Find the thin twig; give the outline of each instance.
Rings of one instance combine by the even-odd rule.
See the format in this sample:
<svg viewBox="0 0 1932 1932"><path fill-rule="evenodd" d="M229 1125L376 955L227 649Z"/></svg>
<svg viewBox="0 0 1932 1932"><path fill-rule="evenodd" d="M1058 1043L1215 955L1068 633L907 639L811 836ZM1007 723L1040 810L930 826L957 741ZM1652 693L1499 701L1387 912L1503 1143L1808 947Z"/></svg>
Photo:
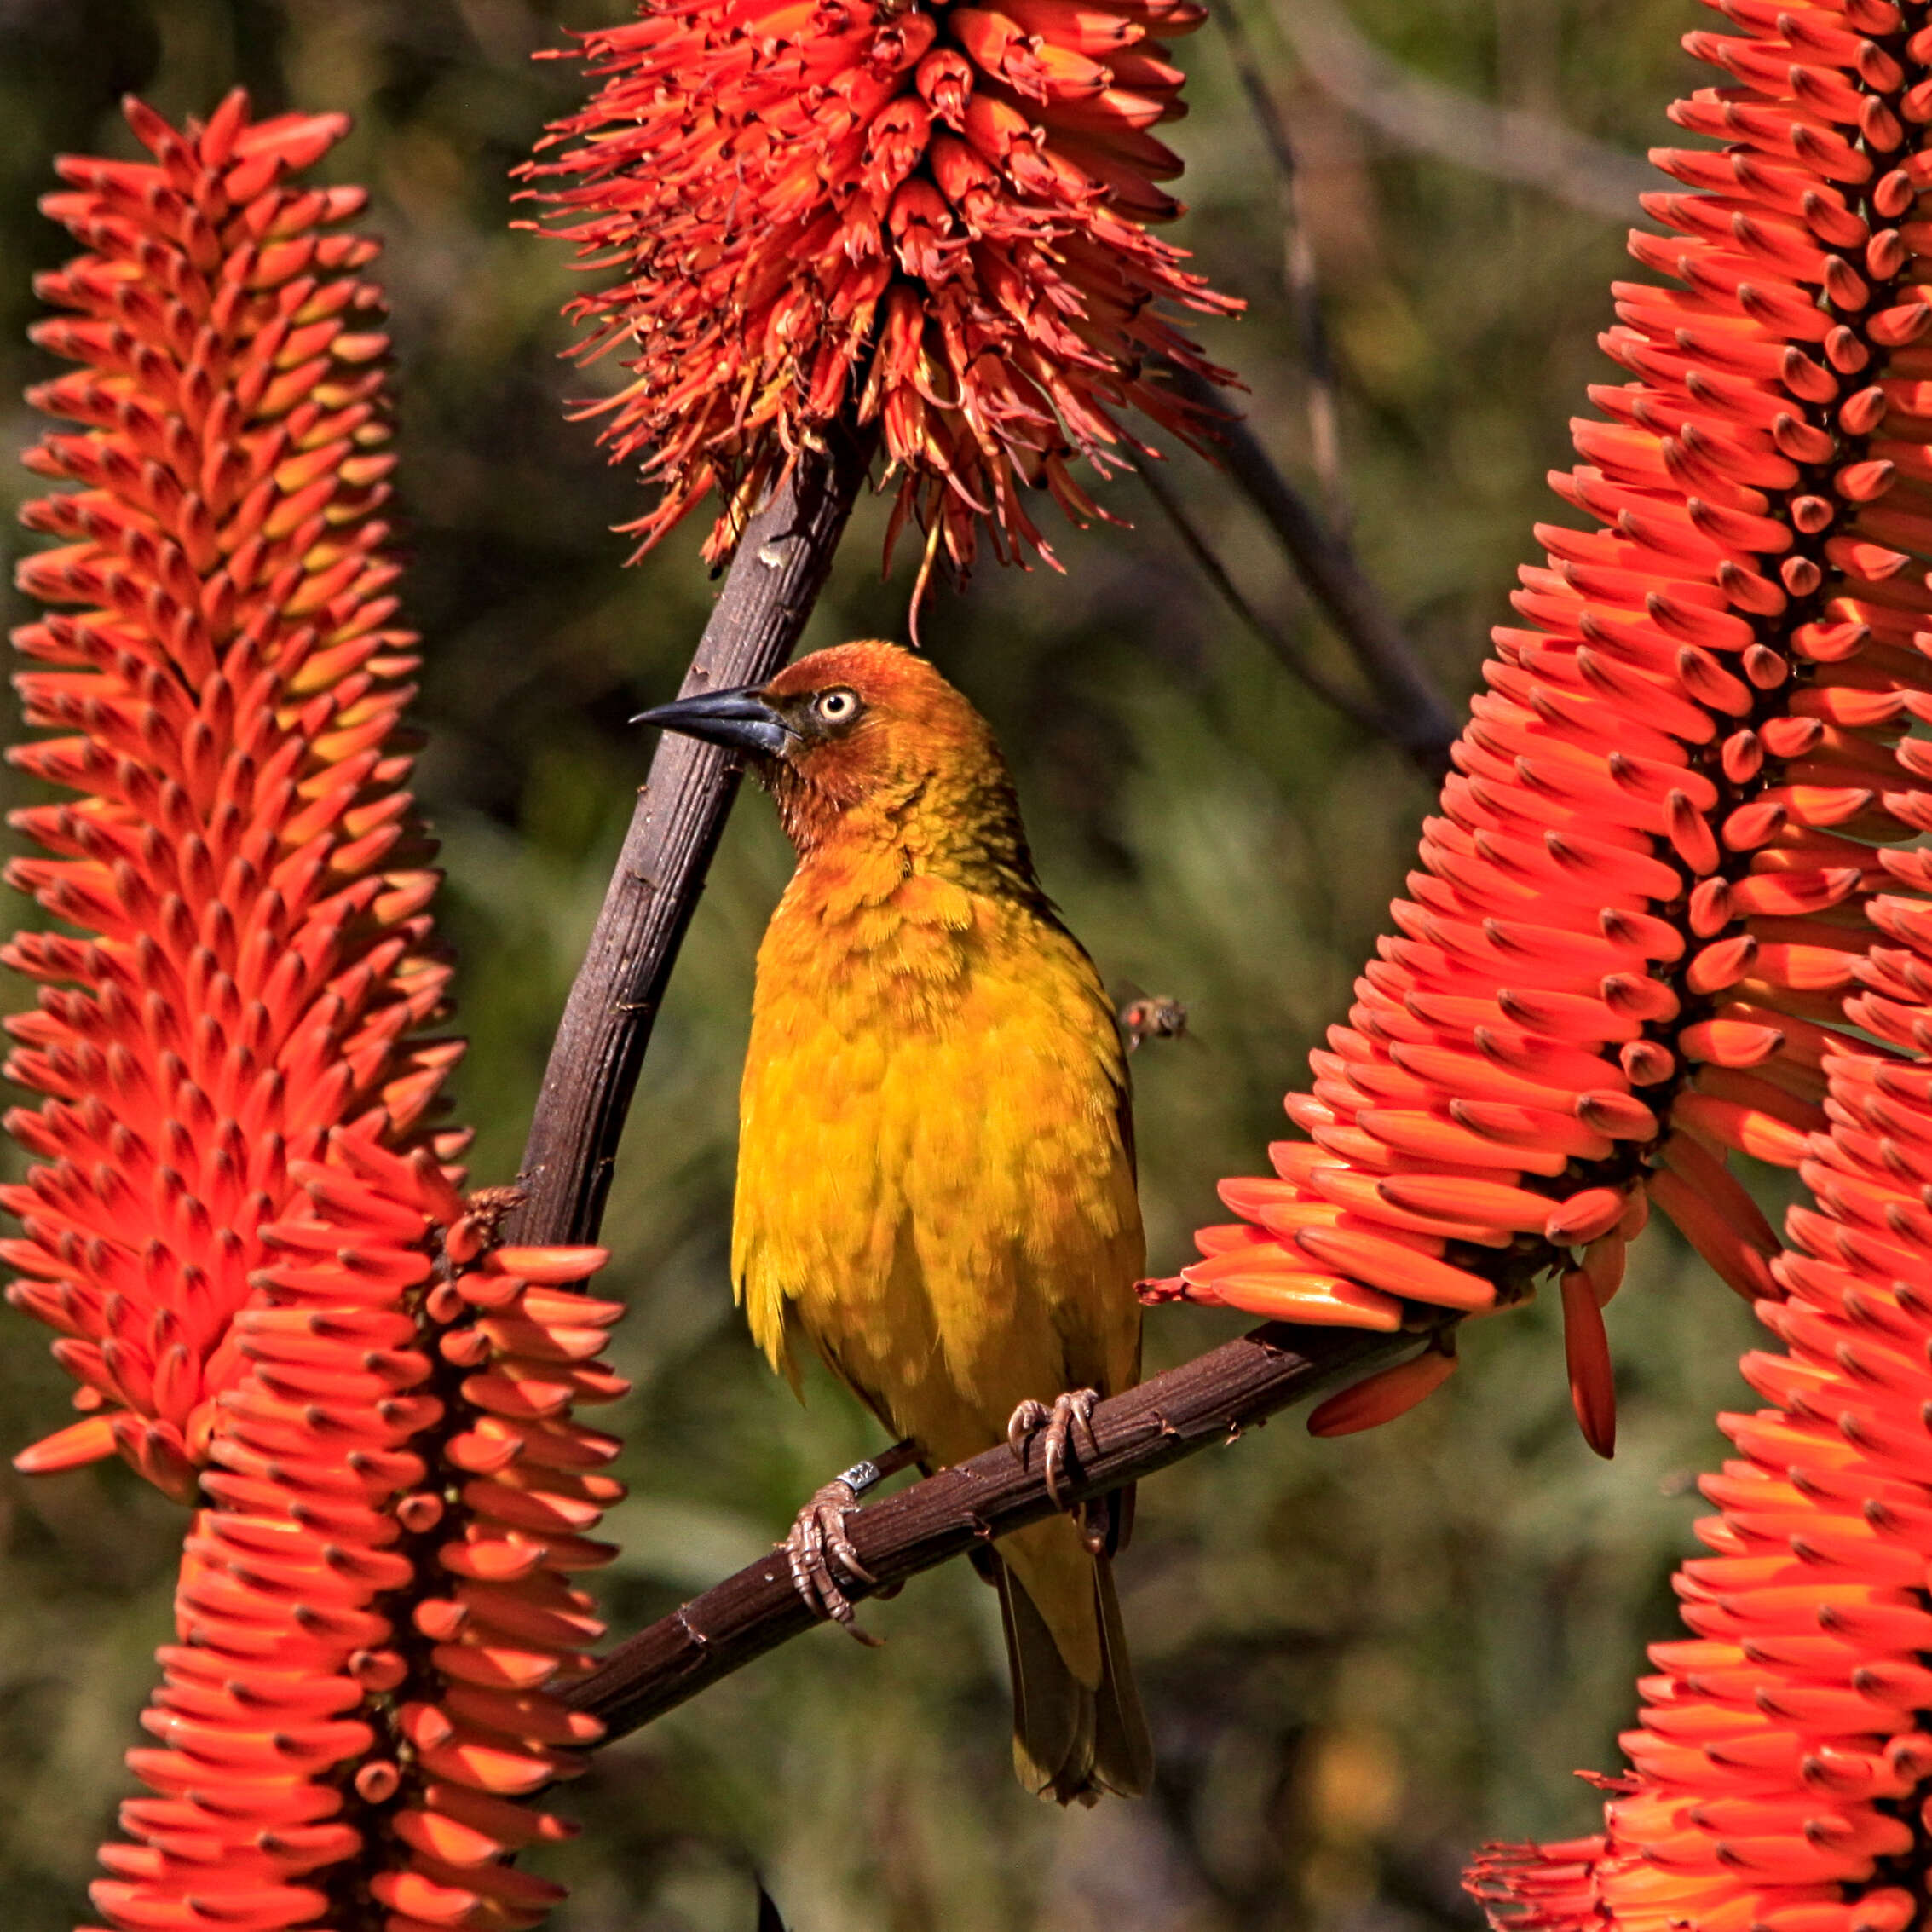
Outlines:
<svg viewBox="0 0 1932 1932"><path fill-rule="evenodd" d="M1413 1351L1421 1335L1269 1324L1099 1404L1093 1416L1099 1453L1084 1457L1076 1479L1062 1480L1062 1497L1070 1504L1109 1491L1237 1435L1340 1376L1360 1377ZM595 1713L608 1726L605 1741L626 1734L699 1693L816 1623L795 1587L781 1547L616 1647L590 1676L561 1693L571 1708ZM853 1514L845 1525L871 1583L845 1582L845 1593L856 1601L1054 1512L1038 1457L1024 1469L1004 1444Z"/></svg>
<svg viewBox="0 0 1932 1932"><path fill-rule="evenodd" d="M667 732L658 744L584 962L573 985L538 1099L519 1181L526 1196L514 1224L514 1239L537 1243L593 1241L599 1227L620 1137L663 993L737 787L737 768L722 750ZM825 454L801 456L787 482L749 522L679 695L760 682L786 662L804 630L868 470L871 447L839 435Z"/></svg>
<svg viewBox="0 0 1932 1932"><path fill-rule="evenodd" d="M1369 734L1394 737L1390 721L1371 706L1334 684L1318 670L1285 633L1256 611L1197 528L1161 474L1158 461L1134 451L1131 458L1145 484L1202 573L1247 627L1281 659L1292 673L1324 701Z"/></svg>
<svg viewBox="0 0 1932 1932"><path fill-rule="evenodd" d="M1655 187L1657 178L1643 161L1535 112L1485 102L1414 72L1371 43L1329 0L1274 0L1274 18L1308 73L1324 90L1393 142L1540 192L1588 214L1623 222L1637 213L1637 195Z"/></svg>
<svg viewBox="0 0 1932 1932"><path fill-rule="evenodd" d="M1329 518L1338 531L1346 532L1351 522L1341 458L1337 383L1321 303L1318 269L1306 212L1306 184L1286 121L1263 73L1256 49L1236 6L1223 7L1217 16L1239 78L1277 168L1284 233L1283 279L1299 343L1312 460Z"/></svg>
<svg viewBox="0 0 1932 1932"><path fill-rule="evenodd" d="M1347 542L1328 528L1312 505L1287 481L1255 437L1212 385L1174 363L1163 366L1174 389L1201 413L1224 467L1275 532L1305 586L1352 654L1376 694L1381 714L1377 725L1428 775L1439 778L1446 770L1458 724L1413 646L1386 606Z"/></svg>

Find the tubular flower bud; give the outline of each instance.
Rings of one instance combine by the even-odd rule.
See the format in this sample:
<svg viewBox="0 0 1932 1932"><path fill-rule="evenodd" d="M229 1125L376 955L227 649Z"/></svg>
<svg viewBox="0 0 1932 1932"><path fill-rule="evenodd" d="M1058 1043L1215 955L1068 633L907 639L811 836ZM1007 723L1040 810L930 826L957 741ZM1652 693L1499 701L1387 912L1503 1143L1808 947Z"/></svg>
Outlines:
<svg viewBox="0 0 1932 1932"><path fill-rule="evenodd" d="M1645 201L1664 233L1633 232L1631 251L1664 281L1615 285L1618 320L1602 343L1632 379L1590 391L1602 418L1573 424L1580 463L1551 484L1594 528L1537 527L1546 561L1520 572L1520 626L1502 628L1395 923L1288 1113L1309 1138L1272 1148L1275 1175L1223 1185L1239 1225L1202 1231L1202 1259L1146 1295L1225 1304L1281 1319L1387 1328L1508 1305L1543 1276L1563 1277L1572 1381L1587 1436L1607 1449L1614 1416L1599 1310L1619 1283L1626 1245L1657 1206L1743 1295L1774 1295L1775 1237L1727 1166L1733 1155L1796 1168L1823 1127L1825 1059L1932 1051L1932 1030L1862 1040L1841 1029L1845 1001L1867 977L1868 904L1886 886L1932 887L1922 855L1877 849L1932 829L1932 762L1913 728L1932 716L1932 155L1918 150L1932 108L1922 7L1877 0L1722 1L1741 35L1695 32L1687 44L1726 78L1672 108L1679 124L1727 145L1652 154L1674 186Z"/></svg>
<svg viewBox="0 0 1932 1932"><path fill-rule="evenodd" d="M644 0L635 23L583 36L583 56L603 86L584 111L556 124L523 176L590 265L622 278L566 311L587 327L579 360L627 350L631 382L585 412L608 417L602 438L616 462L638 456L659 503L632 528L647 548L715 489L724 503L705 555L725 557L758 497L837 419L876 425L899 488L888 546L911 513L960 571L970 566L982 521L1000 557L1052 555L1024 504L1022 487L1046 488L1076 522L1101 513L1069 470L1077 455L1104 476L1116 464L1130 407L1191 441L1190 412L1143 366L1160 356L1222 382L1161 306L1233 313L1149 226L1180 212L1161 187L1182 164L1151 130L1185 112L1164 43L1207 18L1193 0L1002 0L1004 10L948 0L924 8L837 0L805 9L768 0Z"/></svg>
<svg viewBox="0 0 1932 1932"><path fill-rule="evenodd" d="M130 1767L154 1795L123 1804L124 1843L107 1846L93 1902L109 1923L132 1932L325 1926L533 1928L562 1891L508 1863L515 1851L572 1829L521 1802L574 1771L603 1727L555 1697L603 1628L574 1577L614 1553L587 1534L622 1488L602 1470L618 1445L571 1419L576 1406L615 1400L627 1387L596 1358L620 1306L568 1291L605 1260L601 1249L513 1249L493 1244L493 1202L463 1203L426 1151L405 1160L355 1127L332 1133L322 1162L293 1163L298 1197L262 1236L271 1255L259 1296L233 1324L240 1373L222 1391L203 1508L188 1536L162 1684L141 1721L156 1742L129 1754Z"/></svg>
<svg viewBox="0 0 1932 1932"><path fill-rule="evenodd" d="M378 245L341 228L365 202L360 189L306 187L297 176L344 131L343 118L291 116L250 125L240 95L185 136L136 103L128 115L153 162L64 159L65 188L43 204L89 251L38 285L61 314L33 331L40 345L78 364L30 399L78 429L49 432L26 459L35 473L77 487L30 502L23 520L58 540L20 566L20 586L51 608L14 633L26 721L51 733L11 750L13 764L68 795L12 817L47 856L14 861L8 877L63 926L19 936L3 957L41 983L37 1009L10 1021L9 1077L48 1098L6 1123L36 1160L23 1184L0 1191L24 1233L4 1245L12 1303L62 1331L55 1352L79 1381L84 1420L18 1458L26 1470L59 1469L117 1450L172 1494L192 1497L220 1395L246 1368L232 1327L268 1255L263 1231L296 1198L295 1173L340 1126L396 1150L460 1147L425 1124L458 1043L420 1037L442 1008L448 971L430 942L429 845L402 787L412 761L396 718L409 696L414 635L396 628L384 505L391 464L378 291L360 278Z"/></svg>
<svg viewBox="0 0 1932 1932"><path fill-rule="evenodd" d="M1639 1726L1621 1740L1632 1772L1612 1782L1602 1834L1562 1845L1488 1847L1468 1879L1497 1928L1657 1932L1687 1924L1715 1932L1903 1932L1922 1915L1927 1883L1926 1818L1932 1814L1931 1616L1925 1586L1932 1531L1932 1070L1864 1054L1831 1053L1824 1060L1830 1130L1812 1138L1800 1171L1816 1203L1789 1212L1789 1250L1772 1265L1786 1298L1758 1305L1785 1352L1747 1355L1742 1372L1772 1406L1719 1421L1739 1454L1702 1486L1721 1513L1698 1526L1712 1555L1685 1563L1676 1581L1689 1639L1653 1647ZM1926 1025L1932 986L1932 932L1923 901L1880 897L1869 909L1900 942L1872 955L1888 991L1860 994L1848 1006L1860 1024Z"/></svg>

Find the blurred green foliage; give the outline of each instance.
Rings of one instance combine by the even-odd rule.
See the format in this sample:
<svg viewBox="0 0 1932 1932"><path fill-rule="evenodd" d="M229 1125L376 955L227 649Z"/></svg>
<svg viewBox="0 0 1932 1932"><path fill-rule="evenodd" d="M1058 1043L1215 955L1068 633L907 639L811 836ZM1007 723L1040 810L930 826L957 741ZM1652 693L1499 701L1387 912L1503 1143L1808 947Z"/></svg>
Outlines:
<svg viewBox="0 0 1932 1932"><path fill-rule="evenodd" d="M1366 1437L1315 1445L1295 1418L1148 1484L1122 1583L1162 1766L1155 1796L1067 1818L1024 1798L1007 1774L1003 1670L992 1598L958 1565L865 1612L882 1652L820 1632L601 1756L570 1799L590 1828L548 1866L573 1886L567 1932L751 1932L760 1874L794 1931L1402 1932L1470 1922L1456 1873L1479 1838L1585 1830L1595 1807L1572 1768L1612 1765L1642 1642L1670 1633L1669 1568L1690 1547L1691 1474L1713 1459L1749 1318L1660 1228L1611 1314L1624 1422L1618 1460L1596 1463L1571 1426L1553 1307L1472 1329L1462 1375L1412 1417ZM588 382L561 365L562 251L511 230L507 170L577 91L574 69L528 56L620 13L620 0L0 0L0 445L24 447L39 425L12 397L53 369L25 345L32 273L71 251L32 207L57 150L131 151L112 104L130 88L177 118L245 82L261 110L348 108L358 125L326 170L373 187L405 404L401 484L415 562L408 602L428 643L420 790L443 839L468 1057L457 1086L484 1181L512 1176L547 1045L648 750L622 720L672 690L709 603L694 526L629 571L620 524L640 502L562 406ZM1195 1030L1138 1058L1143 1177L1154 1264L1175 1266L1221 1173L1257 1170L1306 1047L1336 1018L1408 862L1427 792L1398 758L1328 715L1227 615L1131 477L1103 494L1136 528L1053 534L1068 574L989 573L927 614L926 641L998 725L1018 771L1046 880L1114 983L1185 999ZM1341 382L1349 490L1360 550L1447 688L1465 694L1566 442L1623 257L1611 225L1468 169L1393 151L1313 89L1260 14L1249 20L1295 136ZM741 804L651 1051L612 1204L610 1288L634 1305L619 1342L632 1497L613 1518L627 1552L606 1583L613 1623L632 1628L768 1547L808 1491L877 1438L822 1376L802 1410L757 1359L730 1306L725 1266L736 1082L756 939L788 864L767 807ZM181 1515L115 1468L0 1491L0 1895L14 1932L70 1926L117 1797L166 1613ZM1689 83L1686 0L1353 0L1354 22L1392 54L1473 95L1535 108L1633 151L1665 135L1663 106ZM1213 26L1180 49L1192 75L1185 240L1251 313L1206 335L1250 385L1255 427L1303 475L1302 388L1282 287L1278 189ZM1266 535L1216 476L1182 453L1174 482L1257 604L1342 672ZM874 504L863 508L810 640L898 632L908 580L880 581ZM9 1315L0 1358L0 1443L10 1449L60 1423L66 1393L37 1330ZM1171 1312L1150 1324L1155 1366L1198 1351L1234 1324Z"/></svg>

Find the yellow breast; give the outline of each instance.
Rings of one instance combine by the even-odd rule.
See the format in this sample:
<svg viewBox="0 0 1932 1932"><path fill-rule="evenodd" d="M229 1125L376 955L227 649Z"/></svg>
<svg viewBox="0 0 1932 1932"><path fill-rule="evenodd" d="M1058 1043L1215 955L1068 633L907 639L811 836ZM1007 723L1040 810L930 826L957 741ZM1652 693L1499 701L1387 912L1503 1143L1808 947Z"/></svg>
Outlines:
<svg viewBox="0 0 1932 1932"><path fill-rule="evenodd" d="M1127 1137L1125 1064L1113 1016L1090 960L1035 896L972 887L914 868L902 851L827 856L801 868L774 918L760 952L753 1032L743 1085L733 1272L755 1336L775 1364L795 1374L792 1335L799 1329L897 1433L916 1434L941 1462L988 1445L1018 1400L1079 1386L1125 1387L1134 1376L1139 1323L1132 1284L1143 1268L1141 1231Z"/></svg>

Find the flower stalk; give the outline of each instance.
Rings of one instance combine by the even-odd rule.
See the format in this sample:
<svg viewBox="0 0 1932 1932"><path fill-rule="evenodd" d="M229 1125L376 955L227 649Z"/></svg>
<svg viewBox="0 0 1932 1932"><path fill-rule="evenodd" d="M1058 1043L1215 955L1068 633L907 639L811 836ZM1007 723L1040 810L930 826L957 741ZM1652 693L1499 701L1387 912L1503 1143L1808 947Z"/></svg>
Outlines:
<svg viewBox="0 0 1932 1932"><path fill-rule="evenodd" d="M737 769L721 750L669 732L661 735L551 1052L518 1177L524 1198L509 1224L521 1241L577 1243L596 1239L626 1118L657 1013L737 787ZM764 682L787 660L803 633L865 477L872 443L833 432L823 454L802 455L770 500L754 513L680 689L680 695Z"/></svg>
<svg viewBox="0 0 1932 1932"><path fill-rule="evenodd" d="M1288 1407L1306 1400L1339 1376L1358 1375L1415 1352L1417 1338L1344 1329L1297 1329L1270 1324L1099 1403L1093 1413L1093 1436L1050 1492L1040 1458L1024 1468L1003 1445L856 1509L846 1523L867 1576L841 1582L852 1601L892 1593L909 1577L1005 1535L1231 1441ZM603 1721L607 1742L631 1733L822 1622L793 1583L787 1567L765 1558L748 1565L610 1649L591 1674L562 1691L565 1703Z"/></svg>

